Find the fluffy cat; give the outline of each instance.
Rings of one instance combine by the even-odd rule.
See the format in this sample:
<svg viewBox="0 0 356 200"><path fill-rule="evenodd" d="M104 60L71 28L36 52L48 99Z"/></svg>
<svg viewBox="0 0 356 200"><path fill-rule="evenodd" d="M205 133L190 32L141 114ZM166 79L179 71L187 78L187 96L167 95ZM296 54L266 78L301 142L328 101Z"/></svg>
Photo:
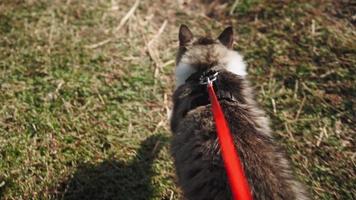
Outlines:
<svg viewBox="0 0 356 200"><path fill-rule="evenodd" d="M242 57L236 52L232 50L233 42L233 27L226 28L217 39L206 37L195 37L186 25L181 25L179 32L179 48L176 60L176 88L173 95L173 110L171 118L171 129L173 133L172 145L171 149L175 164L179 183L186 199L193 200L207 199L222 200L231 199L231 192L229 188L217 138L206 86L199 84L199 78L203 72L211 70L218 71L219 75L213 84L234 138L251 191L254 199L287 200L304 200L309 199L303 187L293 176L290 165L281 149L277 145L272 136L265 113L259 109L253 98L252 91L246 78L246 67Z"/></svg>

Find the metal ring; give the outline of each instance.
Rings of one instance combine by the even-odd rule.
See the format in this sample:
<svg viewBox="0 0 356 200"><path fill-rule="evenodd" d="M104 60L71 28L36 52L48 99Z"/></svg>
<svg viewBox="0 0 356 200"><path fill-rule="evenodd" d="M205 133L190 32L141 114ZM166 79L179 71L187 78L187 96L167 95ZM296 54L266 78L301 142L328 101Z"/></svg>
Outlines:
<svg viewBox="0 0 356 200"><path fill-rule="evenodd" d="M217 81L217 78L218 72L215 72L214 74L210 76L204 77L206 79L201 78L199 82L202 86L203 85L209 84L215 81L216 79Z"/></svg>

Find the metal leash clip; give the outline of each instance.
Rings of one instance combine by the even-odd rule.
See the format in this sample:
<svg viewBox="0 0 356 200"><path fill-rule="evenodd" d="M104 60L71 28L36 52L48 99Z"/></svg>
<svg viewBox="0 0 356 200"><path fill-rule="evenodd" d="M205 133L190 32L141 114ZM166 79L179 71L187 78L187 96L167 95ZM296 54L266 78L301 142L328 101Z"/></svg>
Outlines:
<svg viewBox="0 0 356 200"><path fill-rule="evenodd" d="M217 76L219 72L217 71L206 71L208 72L204 72L201 76L199 80L199 83L202 85L210 84L216 80L217 78Z"/></svg>

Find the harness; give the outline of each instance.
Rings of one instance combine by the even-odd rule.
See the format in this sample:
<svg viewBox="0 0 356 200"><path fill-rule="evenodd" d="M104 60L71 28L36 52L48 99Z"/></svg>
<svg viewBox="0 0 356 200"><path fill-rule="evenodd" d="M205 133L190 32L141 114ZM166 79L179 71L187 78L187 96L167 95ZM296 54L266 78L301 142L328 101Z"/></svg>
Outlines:
<svg viewBox="0 0 356 200"><path fill-rule="evenodd" d="M194 84L194 88L190 95L192 99L189 111L190 110L200 106L204 106L210 104L209 97L207 90L206 91L207 79L205 78L209 77L209 79L215 84L213 84L216 95L219 101L238 102L237 98L235 98L232 92L228 90L223 89L221 80L218 75L219 75L219 71L217 70L210 70L202 72L197 72L191 75L186 81L187 82L191 82Z"/></svg>

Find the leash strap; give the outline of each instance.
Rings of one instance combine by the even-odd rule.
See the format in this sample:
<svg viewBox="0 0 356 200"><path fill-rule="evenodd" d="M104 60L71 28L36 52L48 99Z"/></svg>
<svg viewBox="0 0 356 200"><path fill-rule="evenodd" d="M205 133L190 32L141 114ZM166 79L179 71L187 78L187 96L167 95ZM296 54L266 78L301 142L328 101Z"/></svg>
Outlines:
<svg viewBox="0 0 356 200"><path fill-rule="evenodd" d="M235 148L232 136L227 123L220 105L214 90L212 81L208 76L207 81L207 86L210 99L218 137L219 142L221 147L222 157L224 161L225 167L230 185L233 197L234 200L252 200L251 190L250 189L242 167L241 161Z"/></svg>

